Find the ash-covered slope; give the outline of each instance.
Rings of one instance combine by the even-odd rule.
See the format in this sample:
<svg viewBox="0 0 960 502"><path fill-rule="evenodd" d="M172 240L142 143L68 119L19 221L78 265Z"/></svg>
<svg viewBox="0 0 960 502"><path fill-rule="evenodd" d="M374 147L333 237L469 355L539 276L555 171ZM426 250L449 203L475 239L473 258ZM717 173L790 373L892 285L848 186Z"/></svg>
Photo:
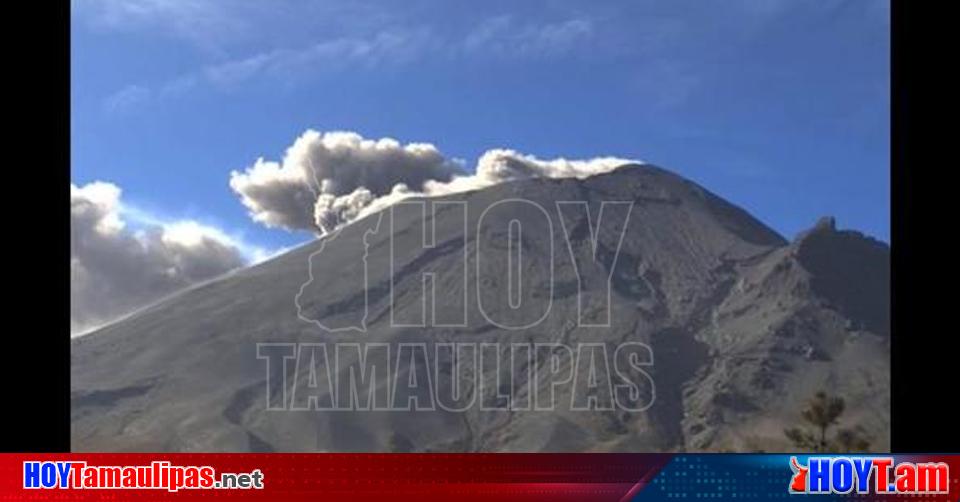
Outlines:
<svg viewBox="0 0 960 502"><path fill-rule="evenodd" d="M598 451L786 449L782 428L797 425L804 400L823 387L846 398L845 425L862 427L880 450L889 443L889 247L853 232L838 231L826 220L791 244L748 214L689 181L653 166L627 166L589 179L522 180L454 196L404 203L356 222L338 232L259 265L184 291L121 321L72 342L72 441L75 450L374 451ZM351 393L334 391L356 371L357 356L348 350L336 364L318 364L320 351L286 360L284 380L269 377L260 344L326 344L333 360L336 347L387 345L393 352L382 360L375 350L362 362L396 368L395 378L373 377L372 396L396 396L396 384L427 376L432 394L475 397L462 411L438 402L432 411L291 410L297 399L321 408ZM649 346L626 366L649 376L650 386L638 385L627 394L647 403L635 411L616 406L577 410L578 398L603 387L586 388L578 347L602 345L605 351L630 343ZM438 347L451 342L474 347L481 354L453 372L466 375L461 381L450 378L451 361L441 358ZM430 357L400 365L401 346L422 344ZM545 395L553 395L551 410L524 409ZM424 284L435 286L436 308L423 301ZM532 347L517 366L511 343ZM502 364L484 365L484 345L495 348L488 359ZM572 347L572 353L536 347ZM540 380L543 371L558 378Z"/></svg>

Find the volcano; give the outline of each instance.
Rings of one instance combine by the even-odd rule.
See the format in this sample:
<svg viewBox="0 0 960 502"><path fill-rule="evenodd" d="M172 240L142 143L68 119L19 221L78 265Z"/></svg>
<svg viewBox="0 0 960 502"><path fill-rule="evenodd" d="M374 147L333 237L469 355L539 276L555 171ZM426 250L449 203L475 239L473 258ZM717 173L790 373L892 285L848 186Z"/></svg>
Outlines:
<svg viewBox="0 0 960 502"><path fill-rule="evenodd" d="M746 451L791 449L783 429L799 425L806 400L822 388L845 398L846 408L839 425L859 429L877 450L889 449L890 384L889 245L854 231L838 229L830 217L789 241L746 212L681 176L651 165L632 164L584 179L519 179L472 192L427 199L407 199L270 260L192 287L71 342L71 442L75 451Z"/></svg>

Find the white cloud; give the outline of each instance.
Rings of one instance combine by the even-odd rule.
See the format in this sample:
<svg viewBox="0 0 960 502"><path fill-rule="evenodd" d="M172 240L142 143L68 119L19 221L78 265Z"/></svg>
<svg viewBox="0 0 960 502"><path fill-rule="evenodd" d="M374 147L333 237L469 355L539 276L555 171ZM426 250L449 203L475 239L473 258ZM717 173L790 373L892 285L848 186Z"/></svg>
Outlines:
<svg viewBox="0 0 960 502"><path fill-rule="evenodd" d="M239 11L238 5L212 0L72 0L72 13L94 29L121 31L137 31L145 29L154 29L175 38L187 41L205 50L219 52L224 42L240 38L251 29L251 25Z"/></svg>
<svg viewBox="0 0 960 502"><path fill-rule="evenodd" d="M111 321L189 285L215 277L231 270L268 257L270 252L228 235L220 229L191 220L165 222L147 213L125 206L121 201L121 189L114 184L98 181L81 186L71 185L71 332L76 334Z"/></svg>
<svg viewBox="0 0 960 502"><path fill-rule="evenodd" d="M594 22L585 18L572 18L552 23L520 21L510 15L486 18L466 34L446 35L430 26L387 26L364 33L329 37L301 46L270 49L240 57L222 58L153 86L139 84L127 86L104 99L104 109L108 111L127 107L153 99L174 96L198 87L226 90L251 82L265 81L278 86L289 87L332 72L351 70L369 70L408 65L434 58L450 60L482 56L490 56L508 60L555 58L587 46L595 34Z"/></svg>
<svg viewBox="0 0 960 502"><path fill-rule="evenodd" d="M245 170L231 172L230 184L255 220L268 226L324 233L411 196L437 196L479 189L506 181L527 178L583 178L612 170L619 166L638 161L612 157L604 157L585 160L552 159L544 160L507 149L491 149L481 156L472 175L463 170L461 163L447 158L432 144L414 143L403 145L392 139L369 140L353 132L320 132L308 130L293 143L281 162L267 161L261 158Z"/></svg>
<svg viewBox="0 0 960 502"><path fill-rule="evenodd" d="M368 37L344 37L322 41L296 49L278 49L204 67L197 75L200 79L216 87L230 86L260 77L272 78L279 82L289 83L289 79L302 79L317 73L342 69L347 67L376 68L408 63L420 57L435 42L428 30L410 30L394 29L379 32Z"/></svg>
<svg viewBox="0 0 960 502"><path fill-rule="evenodd" d="M110 95L102 101L104 110L109 113L122 112L143 102L151 98L152 92L150 89L139 85L130 85Z"/></svg>
<svg viewBox="0 0 960 502"><path fill-rule="evenodd" d="M155 89L143 84L129 85L103 99L102 108L108 112L126 109L153 99L177 96L197 87L203 87L221 90L229 90L253 81L264 80L278 86L288 87L296 85L322 74L352 68L380 69L387 67L408 64L421 58L432 48L443 45L427 31L429 30L391 30L378 33L368 38L345 37L320 42L297 49L277 49L209 64L194 71L183 74L157 85Z"/></svg>
<svg viewBox="0 0 960 502"><path fill-rule="evenodd" d="M486 19L469 32L462 43L462 48L467 54L484 53L512 57L534 57L557 56L568 52L587 42L594 34L594 26L591 20L584 18L574 18L554 23L525 23L518 21L512 16L504 15Z"/></svg>

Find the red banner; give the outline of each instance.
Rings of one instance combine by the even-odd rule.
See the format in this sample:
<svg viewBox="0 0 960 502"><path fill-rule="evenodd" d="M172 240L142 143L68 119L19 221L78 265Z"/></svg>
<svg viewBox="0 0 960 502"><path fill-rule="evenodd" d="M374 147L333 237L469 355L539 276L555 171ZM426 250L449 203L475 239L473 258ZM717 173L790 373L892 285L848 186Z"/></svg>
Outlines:
<svg viewBox="0 0 960 502"><path fill-rule="evenodd" d="M637 454L144 454L0 454L0 500L191 500L208 496L249 500L390 500L601 501L656 502L666 500L702 498L717 500L823 499L847 498L892 501L921 499L933 502L957 502L960 498L960 456L941 455Z"/></svg>
<svg viewBox="0 0 960 502"><path fill-rule="evenodd" d="M581 454L204 454L18 454L0 456L0 500L54 499L59 500L185 500L222 496L250 500L369 500L386 498L392 500L550 500L613 501L632 496L669 461L671 455Z"/></svg>

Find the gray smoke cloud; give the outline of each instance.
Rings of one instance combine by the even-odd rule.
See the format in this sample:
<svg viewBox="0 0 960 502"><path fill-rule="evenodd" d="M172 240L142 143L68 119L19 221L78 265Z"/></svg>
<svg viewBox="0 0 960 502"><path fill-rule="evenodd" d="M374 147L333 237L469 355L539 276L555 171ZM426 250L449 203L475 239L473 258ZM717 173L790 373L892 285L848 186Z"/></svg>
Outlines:
<svg viewBox="0 0 960 502"><path fill-rule="evenodd" d="M392 139L369 140L350 132L319 132L309 129L297 139L287 151L281 163L259 159L242 173L235 171L231 173L230 186L241 198L255 220L268 226L300 230L328 231L345 221L355 217L360 207L370 204L374 199L391 193L396 185L419 186L429 180L448 180L463 171L459 163L446 159L433 145L417 143L403 145Z"/></svg>
<svg viewBox="0 0 960 502"><path fill-rule="evenodd" d="M472 173L465 170L462 162L447 158L431 143L414 143L403 145L390 138L375 140L366 139L354 132L320 132L309 129L290 146L280 162L259 159L242 172L232 171L229 185L236 192L254 220L268 226L296 230L307 230L323 234L405 198L415 196L438 196L479 189L510 180L539 177L554 178L582 178L610 171L622 165L640 161L611 157L604 157L582 160L553 159L543 160L508 149L490 149L480 157Z"/></svg>
<svg viewBox="0 0 960 502"><path fill-rule="evenodd" d="M94 182L81 187L71 184L71 333L75 335L118 318L184 287L219 275L246 264L249 259L241 245L218 230L189 220L170 223L147 222L132 230L123 219L120 188L110 183Z"/></svg>

